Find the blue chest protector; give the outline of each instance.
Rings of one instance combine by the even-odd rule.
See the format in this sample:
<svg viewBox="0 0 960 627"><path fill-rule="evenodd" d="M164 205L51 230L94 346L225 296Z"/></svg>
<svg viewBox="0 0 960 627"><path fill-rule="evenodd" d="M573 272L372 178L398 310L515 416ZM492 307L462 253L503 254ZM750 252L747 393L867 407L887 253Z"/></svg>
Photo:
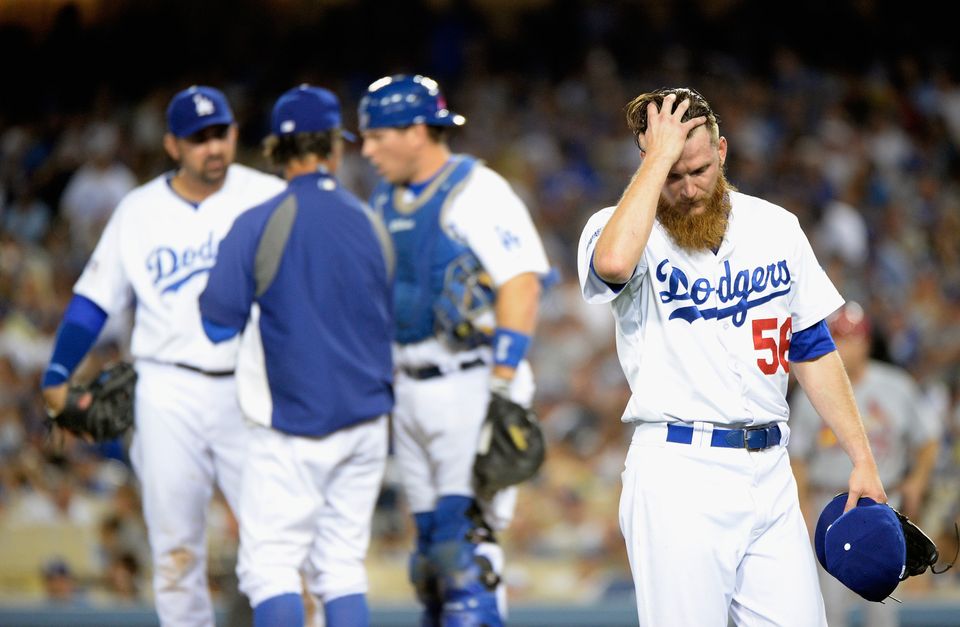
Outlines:
<svg viewBox="0 0 960 627"><path fill-rule="evenodd" d="M400 344L415 343L435 335L435 321L434 304L443 291L445 274L450 263L470 250L467 246L449 237L441 227L441 213L459 190L478 162L473 158L459 155L451 158L438 175L414 201L406 203L402 200L405 189L382 182L373 193L372 205L380 210L393 240L396 257L394 292L395 339Z"/></svg>

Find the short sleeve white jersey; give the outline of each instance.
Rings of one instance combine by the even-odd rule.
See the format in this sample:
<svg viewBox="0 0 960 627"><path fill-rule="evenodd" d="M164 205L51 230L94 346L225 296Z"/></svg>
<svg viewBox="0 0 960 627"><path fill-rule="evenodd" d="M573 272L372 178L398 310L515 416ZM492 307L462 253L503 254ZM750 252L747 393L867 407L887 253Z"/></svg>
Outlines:
<svg viewBox="0 0 960 627"><path fill-rule="evenodd" d="M497 287L519 274L531 272L543 275L549 271L549 264L541 240L526 206L503 177L481 163L477 165L461 192L456 194L441 216L441 225L449 233L467 245L478 258Z"/></svg>
<svg viewBox="0 0 960 627"><path fill-rule="evenodd" d="M579 241L578 270L582 294L589 303L611 303L615 319L618 356L633 394L622 417L625 422L709 422L721 425L759 425L788 420L787 398L790 333L812 327L844 302L818 262L795 216L774 204L737 192L731 192L731 211L727 232L717 253L709 251L692 253L677 247L657 221L632 278L618 291L601 280L591 266L596 242L615 208L604 208L589 219Z"/></svg>
<svg viewBox="0 0 960 627"><path fill-rule="evenodd" d="M229 166L225 183L219 191L195 206L174 192L165 174L131 191L119 204L109 220L93 253L73 291L93 301L112 316L134 303L135 314L130 351L135 358L171 363L184 363L210 371L233 369L235 362L237 339L213 345L202 330L197 298L205 286L209 271L214 264L219 243L229 230L237 215L275 195L285 188L284 180L239 164Z"/></svg>
<svg viewBox="0 0 960 627"><path fill-rule="evenodd" d="M496 287L523 273L547 274L550 268L543 244L526 206L503 177L482 163L478 163L461 188L453 190L440 218L442 227L449 236L467 245L476 256ZM422 342L396 347L396 362L403 364L436 364L441 366L465 360L465 353L461 351L455 355L439 340L432 338ZM481 326L494 325L492 312L487 320L478 320ZM482 348L474 351L479 353L490 349Z"/></svg>

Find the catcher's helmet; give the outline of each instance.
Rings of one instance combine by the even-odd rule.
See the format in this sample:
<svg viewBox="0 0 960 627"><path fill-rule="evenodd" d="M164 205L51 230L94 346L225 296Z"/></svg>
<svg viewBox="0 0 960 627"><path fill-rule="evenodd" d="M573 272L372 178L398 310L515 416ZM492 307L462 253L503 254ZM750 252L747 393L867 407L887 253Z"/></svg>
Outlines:
<svg viewBox="0 0 960 627"><path fill-rule="evenodd" d="M445 100L436 81L430 78L419 75L401 75L386 76L371 83L359 105L359 126L361 131L378 128L404 127L416 124L424 124L430 126L462 126L466 121L464 117L447 109Z"/></svg>

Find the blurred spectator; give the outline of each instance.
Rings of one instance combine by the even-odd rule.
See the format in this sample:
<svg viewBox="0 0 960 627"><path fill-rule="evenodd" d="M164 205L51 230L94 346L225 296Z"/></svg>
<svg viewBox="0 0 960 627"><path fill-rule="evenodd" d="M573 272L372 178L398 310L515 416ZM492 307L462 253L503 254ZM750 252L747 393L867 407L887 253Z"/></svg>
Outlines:
<svg viewBox="0 0 960 627"><path fill-rule="evenodd" d="M135 187L137 181L129 168L117 160L117 152L119 145L119 130L115 124L106 122L92 124L86 131L84 146L86 157L85 163L74 173L63 193L61 201L61 212L69 221L71 228L71 237L75 245L87 251L92 251L106 222L121 199Z"/></svg>
<svg viewBox="0 0 960 627"><path fill-rule="evenodd" d="M106 576L106 588L113 602L136 603L141 601L140 565L136 557L132 553L126 552L115 556L108 566Z"/></svg>
<svg viewBox="0 0 960 627"><path fill-rule="evenodd" d="M51 218L51 209L43 200L37 197L35 191L30 183L22 182L13 191L13 197L9 204L3 209L2 218L2 228L22 243L38 245L47 232Z"/></svg>
<svg viewBox="0 0 960 627"><path fill-rule="evenodd" d="M71 605L83 603L83 596L76 579L68 564L60 558L54 558L43 565L41 573L44 587L45 599L58 605L63 604Z"/></svg>

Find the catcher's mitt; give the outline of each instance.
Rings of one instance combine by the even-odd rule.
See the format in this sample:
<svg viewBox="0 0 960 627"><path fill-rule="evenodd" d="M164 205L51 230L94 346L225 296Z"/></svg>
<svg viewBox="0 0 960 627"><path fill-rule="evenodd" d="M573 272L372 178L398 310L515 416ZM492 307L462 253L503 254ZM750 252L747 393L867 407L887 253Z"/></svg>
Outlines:
<svg viewBox="0 0 960 627"><path fill-rule="evenodd" d="M490 498L497 491L533 478L545 459L545 440L535 415L527 409L494 392L491 397L485 421L481 429L478 451L474 464L473 473L477 494L483 498Z"/></svg>
<svg viewBox="0 0 960 627"><path fill-rule="evenodd" d="M937 571L934 566L939 558L939 552L934 542L915 524L906 516L892 508L902 526L906 548L906 560L904 573L900 577L901 581L909 577L922 574L929 567L934 574L940 574L952 567L954 562L949 563L943 570Z"/></svg>
<svg viewBox="0 0 960 627"><path fill-rule="evenodd" d="M122 435L134 424L134 392L137 375L132 365L125 362L119 362L104 369L92 383L87 386L81 385L71 385L68 390L66 405L60 414L52 418L53 423L77 435L89 435L97 442L113 439ZM81 400L87 393L91 393L91 400L85 408L81 408Z"/></svg>

